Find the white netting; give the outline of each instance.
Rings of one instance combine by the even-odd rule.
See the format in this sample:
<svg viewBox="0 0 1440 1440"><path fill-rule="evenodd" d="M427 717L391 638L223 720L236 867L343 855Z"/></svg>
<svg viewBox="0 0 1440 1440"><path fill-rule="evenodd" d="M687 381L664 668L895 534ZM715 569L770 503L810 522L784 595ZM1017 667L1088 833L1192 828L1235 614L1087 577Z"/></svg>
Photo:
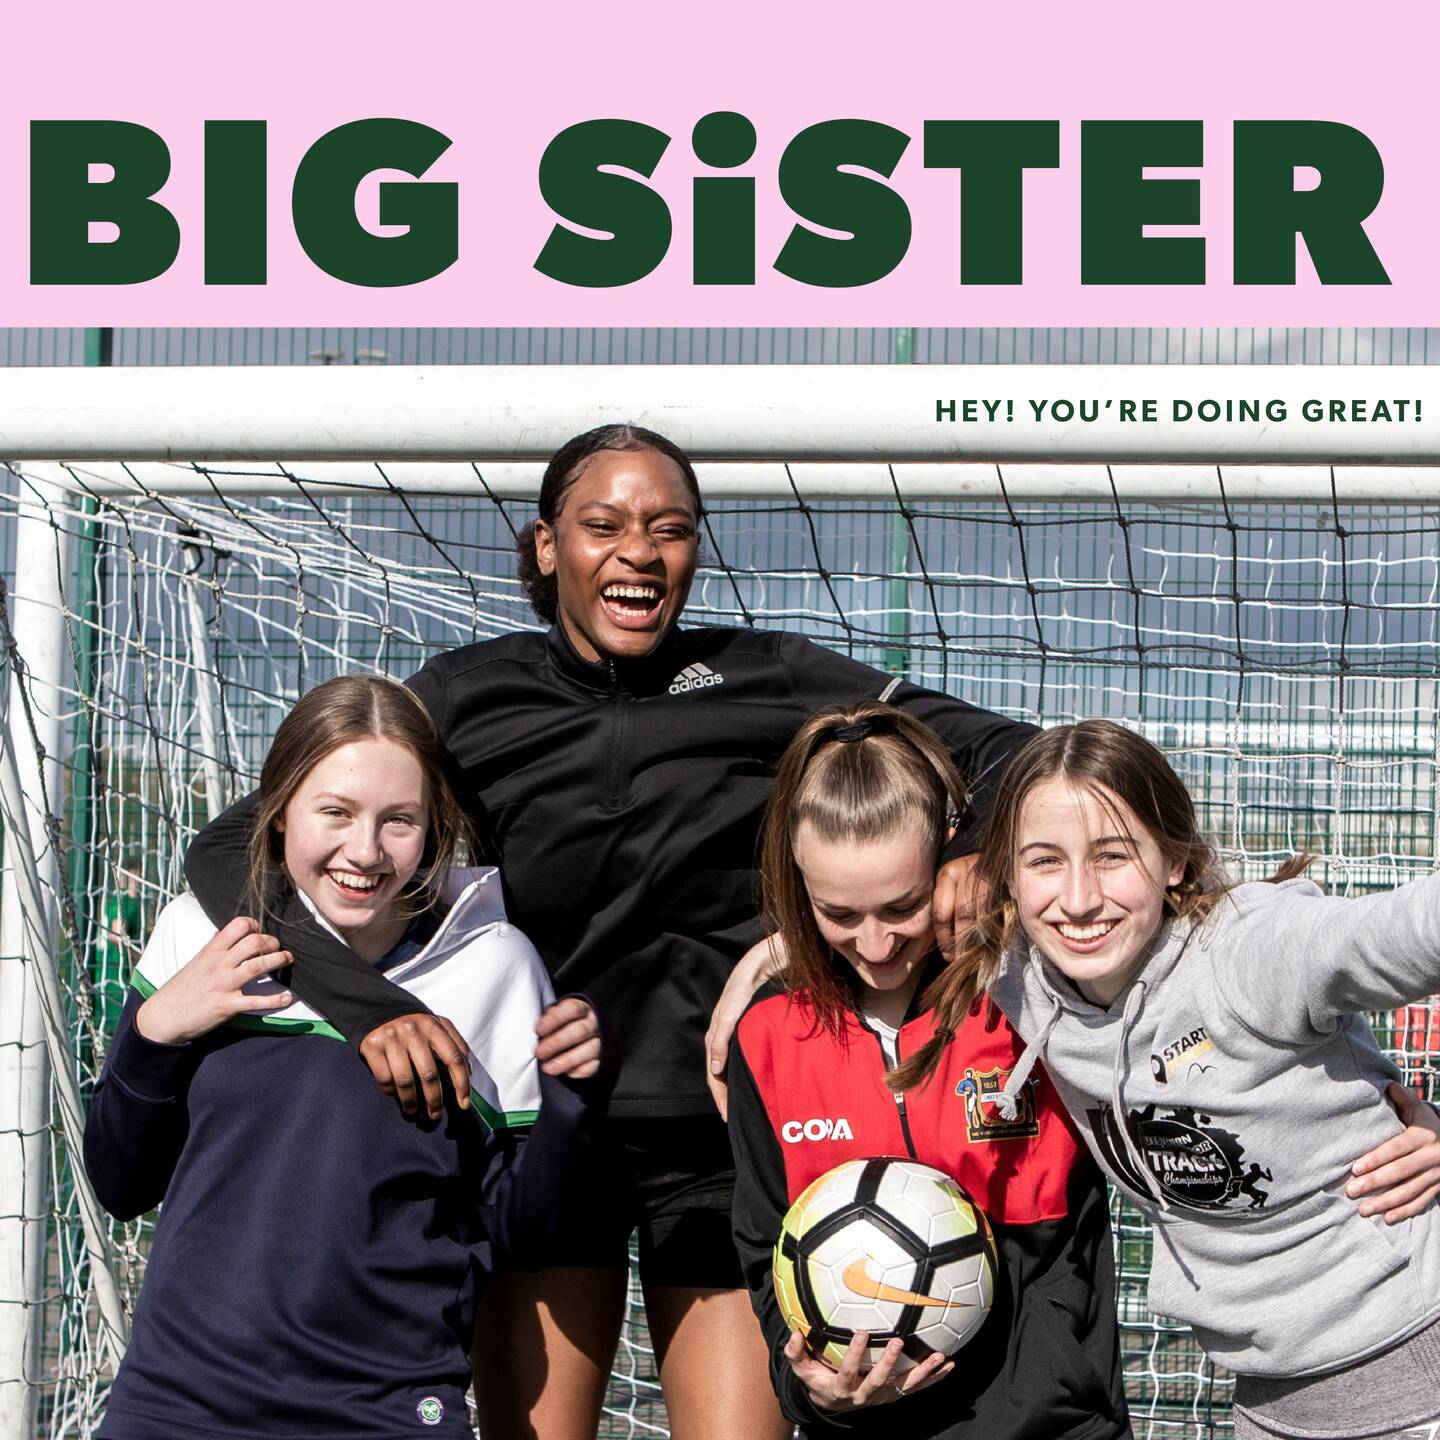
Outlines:
<svg viewBox="0 0 1440 1440"><path fill-rule="evenodd" d="M1327 483L1310 504L1227 504L1223 472L1211 471L1209 499L1185 505L968 501L802 503L795 495L712 506L705 565L687 614L696 622L788 627L991 709L1045 722L1101 713L1138 724L1175 758L1234 874L1259 877L1302 848L1320 856L1314 875L1341 892L1391 886L1432 867L1436 857L1436 677L1440 662L1440 512L1427 507L1338 505ZM533 509L490 493L480 466L470 496L399 492L378 464L365 470L366 492L337 495L296 466L283 496L236 498L235 467L191 467L197 495L87 496L83 467L68 499L21 466L0 522L40 515L60 588L63 662L58 687L31 672L9 718L17 743L64 757L48 791L59 970L74 1017L68 1064L84 1087L92 1081L147 925L178 884L185 843L215 806L250 789L274 726L300 692L339 671L374 668L404 677L436 650L534 623L513 579L512 535ZM77 1216L74 1174L46 1102L38 1121L0 1112L0 1141L12 1143L30 1193L0 1212L0 1246L22 1232L45 1240L42 1270L6 1275L0 1325L33 1318L24 1370L0 1374L0 1405L28 1394L35 1434L89 1436L100 1415L108 1374ZM1127 1371L1138 1433L1199 1439L1228 1431L1228 1389L1184 1332L1149 1319L1143 1290L1149 1239L1131 1211L1117 1210ZM602 1434L666 1434L651 1355L634 1305ZM1376 1019L1384 1041L1432 1098L1440 1081L1440 1013L1434 1003ZM139 1287L148 1227L115 1227L116 1268L127 1303ZM0 1038L0 1062L38 1054L33 1028L11 1023ZM20 975L18 954L6 948L0 981ZM36 669L24 632L13 660Z"/></svg>

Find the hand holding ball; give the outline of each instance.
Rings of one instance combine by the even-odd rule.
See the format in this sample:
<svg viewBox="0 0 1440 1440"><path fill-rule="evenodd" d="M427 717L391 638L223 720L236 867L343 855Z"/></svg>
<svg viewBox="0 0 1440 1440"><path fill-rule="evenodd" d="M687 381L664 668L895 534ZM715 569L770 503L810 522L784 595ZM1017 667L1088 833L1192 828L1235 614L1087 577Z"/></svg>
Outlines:
<svg viewBox="0 0 1440 1440"><path fill-rule="evenodd" d="M890 1341L900 1339L903 1348L893 1372L902 1374L934 1352L952 1356L979 1331L989 1313L995 1292L996 1264L994 1241L984 1214L957 1183L938 1170L904 1159L849 1160L809 1185L787 1213L774 1252L773 1282L781 1311L791 1329L804 1335L810 1353L837 1370L856 1330L869 1332L868 1363L876 1364Z"/></svg>

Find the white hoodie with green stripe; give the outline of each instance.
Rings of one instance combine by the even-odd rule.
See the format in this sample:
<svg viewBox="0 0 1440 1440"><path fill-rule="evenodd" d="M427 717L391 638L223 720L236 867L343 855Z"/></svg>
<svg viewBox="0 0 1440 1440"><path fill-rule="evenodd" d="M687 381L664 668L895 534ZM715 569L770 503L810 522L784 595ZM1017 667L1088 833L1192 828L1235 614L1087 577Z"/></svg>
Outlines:
<svg viewBox="0 0 1440 1440"><path fill-rule="evenodd" d="M506 919L499 871L493 867L452 869L446 878L442 899L449 907L436 932L422 948L386 971L387 978L415 995L430 1010L451 1020L468 1045L473 1099L477 1112L491 1129L533 1124L539 1103L539 1078L534 1060L535 1020L554 997L549 977L533 944ZM146 997L182 968L217 932L194 896L186 892L164 908L131 982ZM228 1023L271 1033L320 1034L344 1043L342 1035L300 1001L280 1010L237 1017ZM249 995L277 994L283 987L273 977L265 976L244 986ZM316 912L317 921L333 934L333 928Z"/></svg>
<svg viewBox="0 0 1440 1440"><path fill-rule="evenodd" d="M1354 1159L1400 1130L1382 1090L1398 1071L1382 1054L1361 1011L1387 1009L1440 991L1440 881L1440 874L1363 900L1327 897L1309 880L1239 885L1199 926L1177 923L1162 930L1141 973L1109 1009L1090 1003L1034 949L1005 956L993 995L1029 1046L1006 1089L1018 1087L1036 1057L1042 1059L1099 1163L1155 1224L1156 1236L1149 1291L1151 1312L1187 1322L1211 1358L1241 1375L1298 1376L1324 1373L1384 1352L1440 1316L1440 1213L1434 1208L1394 1227L1360 1215L1343 1191Z"/></svg>

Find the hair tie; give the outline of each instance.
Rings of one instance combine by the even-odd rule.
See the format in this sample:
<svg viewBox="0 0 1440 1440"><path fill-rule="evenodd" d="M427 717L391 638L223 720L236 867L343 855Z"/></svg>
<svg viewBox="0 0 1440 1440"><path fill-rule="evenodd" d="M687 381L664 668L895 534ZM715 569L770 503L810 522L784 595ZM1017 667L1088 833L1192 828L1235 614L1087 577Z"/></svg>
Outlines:
<svg viewBox="0 0 1440 1440"><path fill-rule="evenodd" d="M874 723L868 718L863 718L858 721L844 726L835 728L831 733L833 739L842 743L853 743L868 737L875 733Z"/></svg>

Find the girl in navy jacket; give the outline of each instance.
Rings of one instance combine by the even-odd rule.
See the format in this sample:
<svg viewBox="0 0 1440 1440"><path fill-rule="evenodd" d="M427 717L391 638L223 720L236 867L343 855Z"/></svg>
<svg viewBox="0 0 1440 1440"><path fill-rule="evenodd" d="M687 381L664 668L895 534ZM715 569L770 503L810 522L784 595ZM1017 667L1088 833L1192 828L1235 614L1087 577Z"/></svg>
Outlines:
<svg viewBox="0 0 1440 1440"><path fill-rule="evenodd" d="M126 1355L100 1433L107 1440L198 1440L202 1437L388 1437L420 1431L468 1437L469 1350L480 1283L502 1250L521 1263L538 1263L550 1233L562 1184L611 1083L593 1010L578 996L553 1004L546 971L530 943L506 921L497 872L449 868L464 821L443 777L434 727L422 704L403 685L353 676L311 690L280 727L263 772L251 879L257 897L277 869L331 934L453 1022L474 1087L434 1121L408 1122L378 1090L341 1037L286 988L290 958L253 918L216 930L189 894L165 908L140 963L93 1102L86 1133L86 1163L103 1205L128 1220L164 1201Z"/></svg>

